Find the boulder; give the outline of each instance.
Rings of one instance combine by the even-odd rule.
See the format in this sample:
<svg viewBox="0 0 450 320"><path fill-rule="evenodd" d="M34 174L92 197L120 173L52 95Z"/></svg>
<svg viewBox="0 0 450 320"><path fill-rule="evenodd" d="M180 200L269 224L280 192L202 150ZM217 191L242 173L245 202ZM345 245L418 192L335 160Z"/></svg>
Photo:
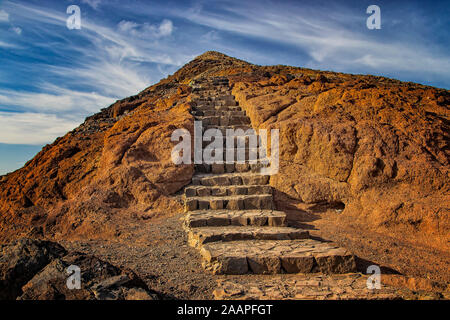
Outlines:
<svg viewBox="0 0 450 320"><path fill-rule="evenodd" d="M66 250L58 244L53 242L27 239L20 239L9 244L4 244L0 245L0 300L9 299L14 299L22 293L21 288L38 272L48 264L54 260L59 258L66 254Z"/></svg>
<svg viewBox="0 0 450 320"><path fill-rule="evenodd" d="M76 252L71 252L65 256L54 260L33 277L29 282L24 285L22 289L23 293L17 298L20 300L151 300L158 299L156 293L149 290L146 284L132 271L128 269L122 269L112 265L91 255L87 255ZM67 285L70 274L67 273L69 266L76 266L80 268L80 280L81 288L72 288Z"/></svg>

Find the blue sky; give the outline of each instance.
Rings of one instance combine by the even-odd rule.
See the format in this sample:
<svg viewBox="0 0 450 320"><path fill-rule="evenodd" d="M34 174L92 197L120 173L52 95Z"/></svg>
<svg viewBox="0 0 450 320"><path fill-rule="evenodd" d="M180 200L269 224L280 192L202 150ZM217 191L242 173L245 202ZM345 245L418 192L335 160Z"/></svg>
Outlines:
<svg viewBox="0 0 450 320"><path fill-rule="evenodd" d="M260 65L281 64L352 73L374 74L450 89L450 6L448 1L319 1L197 1L193 1L45 0L22 1L0 1L0 174L19 168L46 144L77 126L89 115L119 99L132 95L172 73L196 56L208 50L216 50ZM382 30L369 30L366 26L366 7L375 3L381 8ZM81 8L81 30L70 30L66 27L67 7L74 4Z"/></svg>

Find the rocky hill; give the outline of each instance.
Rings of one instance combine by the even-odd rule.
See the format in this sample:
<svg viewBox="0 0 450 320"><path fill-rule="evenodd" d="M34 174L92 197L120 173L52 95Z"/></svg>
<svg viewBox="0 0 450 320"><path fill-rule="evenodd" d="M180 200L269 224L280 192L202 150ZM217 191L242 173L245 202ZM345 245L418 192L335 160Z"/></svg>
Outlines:
<svg viewBox="0 0 450 320"><path fill-rule="evenodd" d="M177 128L193 129L191 81L195 79L221 76L229 79L234 96L249 117L254 128L280 128L280 173L271 177L270 185L274 187L276 204L279 209L294 210L298 215L331 210L336 213L333 218L336 223L351 224L354 229L367 228L385 234L449 250L450 222L449 173L450 91L380 77L344 74L284 66L258 66L214 52L207 52L187 64L174 74L134 96L119 101L87 119L77 128L48 145L22 168L0 178L0 241L6 242L23 236L57 240L66 239L119 239L127 237L127 221L163 219L181 212L180 190L190 182L194 172L193 165L174 165L171 160L171 133Z"/></svg>

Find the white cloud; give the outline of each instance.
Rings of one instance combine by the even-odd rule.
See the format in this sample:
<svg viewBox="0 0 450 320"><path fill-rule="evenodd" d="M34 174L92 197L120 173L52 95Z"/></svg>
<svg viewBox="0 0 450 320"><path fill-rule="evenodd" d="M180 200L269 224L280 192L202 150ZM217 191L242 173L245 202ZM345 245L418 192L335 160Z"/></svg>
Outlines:
<svg viewBox="0 0 450 320"><path fill-rule="evenodd" d="M21 35L22 33L22 29L19 27L14 27L10 28L18 35Z"/></svg>
<svg viewBox="0 0 450 320"><path fill-rule="evenodd" d="M0 90L0 104L8 106L12 106L24 108L35 112L58 113L65 113L71 111L75 115L84 114L94 112L114 102L114 98L103 96L96 93L89 93L76 91L63 88L50 84L44 84L40 87L47 93L22 92L11 90Z"/></svg>
<svg viewBox="0 0 450 320"><path fill-rule="evenodd" d="M168 20L169 19L165 19L158 25L153 25L146 23L140 24L132 21L122 20L118 25L118 30L123 33L129 34L136 37L147 38L159 38L169 36L172 34L174 28L172 21Z"/></svg>
<svg viewBox="0 0 450 320"><path fill-rule="evenodd" d="M220 37L217 31L213 30L210 31L202 35L200 38L201 41L209 42L216 41L220 39Z"/></svg>
<svg viewBox="0 0 450 320"><path fill-rule="evenodd" d="M34 144L38 145L48 143L52 141L56 138L63 135L78 126L78 122L53 115L38 113L16 113L0 112L0 143L15 144Z"/></svg>
<svg viewBox="0 0 450 320"><path fill-rule="evenodd" d="M2 9L1 11L0 9L0 23L2 22L7 23L11 26L10 29L11 30L17 34L21 36L22 30L20 27L16 27L9 23L10 21L9 17L9 13ZM2 46L5 47L7 46Z"/></svg>
<svg viewBox="0 0 450 320"><path fill-rule="evenodd" d="M16 45L11 43L8 43L0 41L0 47L3 48L18 48L20 47Z"/></svg>
<svg viewBox="0 0 450 320"><path fill-rule="evenodd" d="M173 26L172 21L168 20L169 19L164 19L160 25L159 28L159 35L162 36L167 36L171 35L173 30Z"/></svg>
<svg viewBox="0 0 450 320"><path fill-rule="evenodd" d="M118 27L119 31L124 32L131 32L140 26L138 25L140 24L136 23L137 22L123 20L119 22Z"/></svg>
<svg viewBox="0 0 450 320"><path fill-rule="evenodd" d="M9 20L9 13L8 13L4 10L0 10L0 22L8 22Z"/></svg>
<svg viewBox="0 0 450 320"><path fill-rule="evenodd" d="M106 61L97 61L78 68L50 66L49 71L56 75L66 76L68 75L72 78L71 85L80 84L89 84L99 90L106 97L126 97L135 94L149 86L151 82L150 78L140 72L138 66L128 63L114 63ZM47 88L42 89L47 90Z"/></svg>
<svg viewBox="0 0 450 320"><path fill-rule="evenodd" d="M88 4L90 6L94 9L97 9L102 2L102 0L82 0L82 3Z"/></svg>

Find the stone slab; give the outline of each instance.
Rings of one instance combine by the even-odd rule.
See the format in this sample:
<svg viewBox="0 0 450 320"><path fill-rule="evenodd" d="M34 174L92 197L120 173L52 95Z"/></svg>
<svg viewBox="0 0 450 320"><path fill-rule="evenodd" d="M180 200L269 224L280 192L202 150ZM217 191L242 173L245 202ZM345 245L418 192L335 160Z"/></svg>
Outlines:
<svg viewBox="0 0 450 320"><path fill-rule="evenodd" d="M270 176L268 175L262 175L257 173L249 172L244 172L242 173L235 173L213 174L197 174L193 176L192 181L192 185L215 186L219 186L242 185L264 185L268 184Z"/></svg>
<svg viewBox="0 0 450 320"><path fill-rule="evenodd" d="M266 209L273 210L273 203L272 194L258 194L254 195L242 195L220 196L207 196L185 197L185 212L196 210L205 210L210 209L215 210L220 209L239 210Z"/></svg>
<svg viewBox="0 0 450 320"><path fill-rule="evenodd" d="M383 285L380 289L368 289L366 284L368 276L357 273L351 273L340 275L308 274L294 275L277 275L262 279L260 277L252 279L221 279L217 280L217 287L213 293L215 299L222 300L351 300L368 300L415 299L414 294L408 291Z"/></svg>
<svg viewBox="0 0 450 320"><path fill-rule="evenodd" d="M245 226L249 225L258 226L286 226L286 215L284 212L272 210L200 210L188 212L185 218L185 225L188 227L221 226Z"/></svg>
<svg viewBox="0 0 450 320"><path fill-rule="evenodd" d="M236 270L226 268L230 260L239 259L240 263L246 262L248 271L257 274L292 273L312 273L316 272L327 273L347 273L356 271L356 264L354 255L344 249L332 244L309 239L302 240L254 240L206 243L201 247L200 252L203 258L203 266L208 270L215 274L235 274ZM238 270L244 270L243 266ZM234 261L233 265L239 262Z"/></svg>
<svg viewBox="0 0 450 320"><path fill-rule="evenodd" d="M249 226L218 226L216 227L204 227L190 228L188 231L188 243L193 247L199 247L207 243L219 241L259 240L285 240L306 239L310 237L308 231L300 229L288 227Z"/></svg>

